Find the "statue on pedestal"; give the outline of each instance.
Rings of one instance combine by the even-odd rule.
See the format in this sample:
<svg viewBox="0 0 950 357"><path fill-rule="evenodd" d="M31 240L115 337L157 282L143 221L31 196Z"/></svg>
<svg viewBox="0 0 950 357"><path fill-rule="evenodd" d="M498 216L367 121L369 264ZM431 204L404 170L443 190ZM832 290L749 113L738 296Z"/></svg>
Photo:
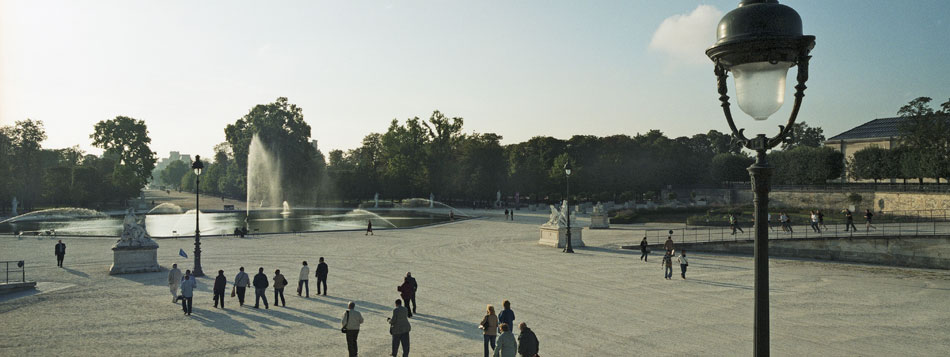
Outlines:
<svg viewBox="0 0 950 357"><path fill-rule="evenodd" d="M123 222L123 230L119 239L112 247L114 254L114 261L110 269L110 274L120 274L161 271L161 268L157 262L157 250L159 246L155 241L151 239L146 230L144 217L140 220L135 214L133 208L129 208Z"/></svg>

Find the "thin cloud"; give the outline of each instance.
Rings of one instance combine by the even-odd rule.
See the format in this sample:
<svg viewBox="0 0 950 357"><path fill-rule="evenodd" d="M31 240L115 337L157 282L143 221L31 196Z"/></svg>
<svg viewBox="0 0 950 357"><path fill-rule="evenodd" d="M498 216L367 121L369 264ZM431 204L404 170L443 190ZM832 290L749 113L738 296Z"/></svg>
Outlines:
<svg viewBox="0 0 950 357"><path fill-rule="evenodd" d="M716 30L719 21L723 15L722 11L710 5L700 5L689 14L676 14L665 19L659 26L653 36L648 48L653 51L665 54L673 64L706 64L709 60L704 54L705 49L712 45L716 39Z"/></svg>

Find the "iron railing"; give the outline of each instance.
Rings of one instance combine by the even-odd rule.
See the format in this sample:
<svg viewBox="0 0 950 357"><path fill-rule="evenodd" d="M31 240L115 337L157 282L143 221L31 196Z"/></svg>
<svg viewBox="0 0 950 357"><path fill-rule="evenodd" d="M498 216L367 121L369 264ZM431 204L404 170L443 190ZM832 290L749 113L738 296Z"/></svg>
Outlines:
<svg viewBox="0 0 950 357"><path fill-rule="evenodd" d="M5 267L4 277L5 275L5 283L10 283L10 273L20 273L21 278L19 281L15 280L16 274L14 276L13 282L26 282L25 277L25 261L22 260L18 261L0 261L0 265ZM17 269L18 270L11 270L11 264Z"/></svg>

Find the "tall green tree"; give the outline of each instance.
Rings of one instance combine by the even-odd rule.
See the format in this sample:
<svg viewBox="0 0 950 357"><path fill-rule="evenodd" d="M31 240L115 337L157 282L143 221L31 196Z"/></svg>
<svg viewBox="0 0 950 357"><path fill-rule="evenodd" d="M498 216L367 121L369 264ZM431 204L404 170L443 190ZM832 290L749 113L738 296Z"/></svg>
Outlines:
<svg viewBox="0 0 950 357"><path fill-rule="evenodd" d="M782 149L787 150L802 146L811 147L821 147L825 139L822 128L818 127L811 127L805 122L804 121L793 124L791 138L782 144Z"/></svg>
<svg viewBox="0 0 950 357"><path fill-rule="evenodd" d="M94 133L90 135L94 146L104 149L106 154L113 155L118 159L113 172L113 183L127 197L136 196L138 192L148 184L151 179L151 173L156 163L156 154L150 150L149 145L151 141L144 121L124 116L118 116L114 119L97 122L94 127Z"/></svg>
<svg viewBox="0 0 950 357"><path fill-rule="evenodd" d="M189 164L179 160L177 160L168 164L160 173L160 180L167 185L177 188L181 188L181 181L183 176L191 169Z"/></svg>
<svg viewBox="0 0 950 357"><path fill-rule="evenodd" d="M905 155L905 159L912 159L918 162L905 165L913 170L913 174L922 182L924 177L935 178L939 184L940 177L950 177L950 123L950 112L946 112L950 105L950 100L942 104L940 110L935 110L931 107L932 97L919 97L912 100L898 110L897 114L904 119L899 128L901 135L901 145L913 153Z"/></svg>

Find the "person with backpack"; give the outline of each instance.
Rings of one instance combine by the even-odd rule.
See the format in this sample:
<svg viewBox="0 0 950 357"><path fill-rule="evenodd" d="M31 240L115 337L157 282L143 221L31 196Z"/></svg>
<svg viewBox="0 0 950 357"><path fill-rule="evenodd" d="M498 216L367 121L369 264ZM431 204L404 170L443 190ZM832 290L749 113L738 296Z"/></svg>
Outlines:
<svg viewBox="0 0 950 357"><path fill-rule="evenodd" d="M275 276L273 277L275 293L275 306L280 306L282 302L285 308L286 304L284 297L284 289L288 282L285 277L281 274L279 268L275 272Z"/></svg>

